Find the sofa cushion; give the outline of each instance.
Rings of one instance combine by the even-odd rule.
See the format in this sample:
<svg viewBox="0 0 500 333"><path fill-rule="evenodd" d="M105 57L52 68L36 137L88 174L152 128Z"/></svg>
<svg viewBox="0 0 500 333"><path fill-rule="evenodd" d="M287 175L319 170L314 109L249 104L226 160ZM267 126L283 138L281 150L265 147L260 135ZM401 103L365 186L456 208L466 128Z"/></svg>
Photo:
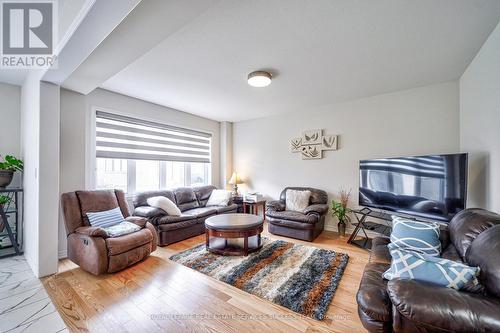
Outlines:
<svg viewBox="0 0 500 333"><path fill-rule="evenodd" d="M414 280L431 283L442 286L459 290L468 282L473 282L475 286L478 284L477 277L479 271L479 267L471 267L461 263L416 252L399 249L391 250L392 261L391 266L384 274L384 278L391 280L397 278Z"/></svg>
<svg viewBox="0 0 500 333"><path fill-rule="evenodd" d="M202 224L202 219L193 218L191 219L182 221L163 224L158 225L158 228L159 232L174 232L179 229L187 228L197 224Z"/></svg>
<svg viewBox="0 0 500 333"><path fill-rule="evenodd" d="M401 249L415 251L438 257L441 252L441 243L439 237L440 231L439 224L431 222L422 222L394 216L392 218L392 231L390 237L391 242L388 246L390 250L397 249Z"/></svg>
<svg viewBox="0 0 500 333"><path fill-rule="evenodd" d="M212 185L208 185L206 186L202 186L194 188L193 189L198 200L200 206L202 207L206 206L206 204L212 192L216 187Z"/></svg>
<svg viewBox="0 0 500 333"><path fill-rule="evenodd" d="M142 192L135 195L133 199L133 206L136 208L143 206L148 206L147 200L152 197L161 196L165 197L169 199L174 202L175 202L175 197L173 192L171 191L145 191L147 192Z"/></svg>
<svg viewBox="0 0 500 333"><path fill-rule="evenodd" d="M114 255L126 252L140 246L152 241L153 237L150 230L145 228L133 233L118 237L105 239L108 251L108 255Z"/></svg>
<svg viewBox="0 0 500 333"><path fill-rule="evenodd" d="M224 206L214 206L210 208L215 208L217 212L217 214L221 214L231 212L236 212L238 208L238 205L236 204L230 204L232 205Z"/></svg>
<svg viewBox="0 0 500 333"><path fill-rule="evenodd" d="M276 211L268 210L266 214L268 217L276 219L287 220L305 223L315 223L319 221L318 215L314 214L310 214L308 215L301 212L293 211Z"/></svg>
<svg viewBox="0 0 500 333"><path fill-rule="evenodd" d="M179 188L174 190L175 200L175 201L181 212L183 212L190 209L196 208L200 206L198 202L198 200L195 193L192 188Z"/></svg>
<svg viewBox="0 0 500 333"><path fill-rule="evenodd" d="M387 290L387 281L382 278L382 274L391 266L385 264L377 263L368 263L365 267L356 298L359 307L366 315L375 320L382 321L391 321L391 307L392 305Z"/></svg>
<svg viewBox="0 0 500 333"><path fill-rule="evenodd" d="M197 217L193 215L182 214L181 216L175 216L163 215L152 218L151 221L154 225L160 225L164 224L175 223L183 221L193 220Z"/></svg>
<svg viewBox="0 0 500 333"><path fill-rule="evenodd" d="M206 217L208 216L217 214L217 209L214 207L200 207L198 208L190 209L183 212L186 215L190 215L194 216L198 218L201 217Z"/></svg>
<svg viewBox="0 0 500 333"><path fill-rule="evenodd" d="M181 212L179 208L177 207L175 203L166 197L160 196L155 196L157 197L152 197L147 199L147 202L149 206L161 209L162 210L167 214L173 216L180 216Z"/></svg>
<svg viewBox="0 0 500 333"><path fill-rule="evenodd" d="M500 224L500 215L483 209L474 208L464 210L455 215L450 223L449 228L451 242L454 244L461 257L465 260L466 252L473 241L479 234L495 225Z"/></svg>
<svg viewBox="0 0 500 333"><path fill-rule="evenodd" d="M89 212L97 212L110 210L119 207L118 201L116 197L115 192L111 190L101 190L97 191L77 191L75 192L78 199L83 220L85 225L90 225L86 214Z"/></svg>
<svg viewBox="0 0 500 333"><path fill-rule="evenodd" d="M273 225L279 227L283 227L292 229L305 230L314 230L316 226L316 223L306 223L288 220L277 219L267 216L267 219L270 225Z"/></svg>
<svg viewBox="0 0 500 333"><path fill-rule="evenodd" d="M388 237L381 236L373 238L371 250L369 262L388 264L392 263L391 262L391 256L387 245L390 243L390 238Z"/></svg>
<svg viewBox="0 0 500 333"><path fill-rule="evenodd" d="M153 207L147 206L139 206L134 209L133 215L143 217L148 219L152 219L153 217L165 215L165 212L161 209Z"/></svg>
<svg viewBox="0 0 500 333"><path fill-rule="evenodd" d="M463 263L463 261L458 252L453 244L449 244L447 248L442 251L441 256L442 258L458 262Z"/></svg>

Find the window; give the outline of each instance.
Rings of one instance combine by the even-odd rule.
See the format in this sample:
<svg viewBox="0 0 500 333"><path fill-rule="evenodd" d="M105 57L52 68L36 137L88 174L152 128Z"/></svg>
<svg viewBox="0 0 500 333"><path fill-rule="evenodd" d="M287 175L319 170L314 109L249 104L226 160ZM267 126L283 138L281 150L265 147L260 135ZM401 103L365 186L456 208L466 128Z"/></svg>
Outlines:
<svg viewBox="0 0 500 333"><path fill-rule="evenodd" d="M211 134L159 124L103 112L97 110L96 117L96 188L101 189L121 189L128 193L174 188L177 187L206 185L210 183L210 160Z"/></svg>

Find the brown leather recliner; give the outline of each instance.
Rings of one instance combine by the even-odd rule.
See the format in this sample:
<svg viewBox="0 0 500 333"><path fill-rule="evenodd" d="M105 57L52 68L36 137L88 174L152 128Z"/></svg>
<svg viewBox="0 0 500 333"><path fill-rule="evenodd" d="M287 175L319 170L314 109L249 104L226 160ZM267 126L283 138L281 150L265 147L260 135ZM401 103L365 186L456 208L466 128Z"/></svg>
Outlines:
<svg viewBox="0 0 500 333"><path fill-rule="evenodd" d="M144 259L156 249L157 235L153 226L143 218L130 216L128 206L123 192L119 190L78 191L61 194L61 199L67 236L67 248L68 258L77 264L84 270L96 275L104 273L112 273L123 269ZM140 230L126 235L110 238L104 229L90 226L86 212L98 212L113 209L119 207L126 220L140 226Z"/></svg>
<svg viewBox="0 0 500 333"><path fill-rule="evenodd" d="M373 239L370 262L366 265L357 295L358 313L365 328L371 332L500 332L500 215L481 209L466 209L456 215L450 223L448 229L441 232L442 253L441 257L474 266L480 266L479 286L470 285L460 291L413 280L396 279L389 281L383 279L382 274L390 267L391 257L387 246L390 241L386 236Z"/></svg>
<svg viewBox="0 0 500 333"><path fill-rule="evenodd" d="M328 196L325 191L313 188L305 187L287 187L280 193L280 200L266 202L266 218L269 223L268 228L270 233L293 238L309 241L313 241L324 229L325 217L329 208L327 204ZM289 211L286 210L286 193L288 189L295 190L307 190L311 191L311 196L309 201L309 205L303 212Z"/></svg>

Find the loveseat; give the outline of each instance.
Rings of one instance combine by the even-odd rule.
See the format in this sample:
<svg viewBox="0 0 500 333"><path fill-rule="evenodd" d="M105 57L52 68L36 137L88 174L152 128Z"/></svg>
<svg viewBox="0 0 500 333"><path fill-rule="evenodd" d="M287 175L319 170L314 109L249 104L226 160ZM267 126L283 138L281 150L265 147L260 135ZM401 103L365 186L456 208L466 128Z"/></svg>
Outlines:
<svg viewBox="0 0 500 333"><path fill-rule="evenodd" d="M442 257L476 267L480 266L479 286L468 285L461 291L414 280L395 279L388 281L383 279L382 274L390 267L391 257L387 246L391 241L386 237L374 238L369 262L366 266L357 294L358 314L365 328L371 332L500 332L500 215L481 209L467 209L454 216L447 229L441 231Z"/></svg>
<svg viewBox="0 0 500 333"><path fill-rule="evenodd" d="M269 223L268 228L270 233L293 238L309 241L313 241L324 229L325 217L329 208L327 204L328 197L326 191L308 187L287 187L281 192L279 200L269 201L266 205L266 218ZM309 201L309 206L302 212L286 210L286 200L287 190L297 190L302 191L309 190L311 194Z"/></svg>
<svg viewBox="0 0 500 333"><path fill-rule="evenodd" d="M230 213L236 213L238 206L230 201L227 206L213 206L207 207L206 205L211 194L216 187L210 185L192 188L186 187L163 191L150 191L137 194L133 199L134 210L132 215L147 218L154 226L158 233L158 245L163 246L170 244L195 236L205 233L204 223L206 218L219 214ZM163 196L175 203L182 213L180 216L171 216L161 209L149 206L146 200L156 196Z"/></svg>
<svg viewBox="0 0 500 333"><path fill-rule="evenodd" d="M123 269L144 259L156 249L157 239L156 232L153 226L143 218L130 216L129 209L123 191L117 190L101 190L97 191L78 191L61 194L61 202L67 235L67 250L68 258L86 271L96 275L106 273L112 273ZM122 214L126 221L136 224L141 228L137 231L118 237L109 237L107 233L103 228L91 226L86 213L107 211L119 207Z"/></svg>

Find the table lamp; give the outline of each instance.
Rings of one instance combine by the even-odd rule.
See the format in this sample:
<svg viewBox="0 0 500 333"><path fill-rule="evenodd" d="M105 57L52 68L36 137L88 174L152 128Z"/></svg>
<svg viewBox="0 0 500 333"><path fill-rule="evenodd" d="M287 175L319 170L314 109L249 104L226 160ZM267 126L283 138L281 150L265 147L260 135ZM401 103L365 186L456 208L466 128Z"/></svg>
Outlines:
<svg viewBox="0 0 500 333"><path fill-rule="evenodd" d="M233 196L239 196L238 191L238 184L242 184L244 182L238 176L237 172L233 172L233 173L228 183L232 185L233 185Z"/></svg>

